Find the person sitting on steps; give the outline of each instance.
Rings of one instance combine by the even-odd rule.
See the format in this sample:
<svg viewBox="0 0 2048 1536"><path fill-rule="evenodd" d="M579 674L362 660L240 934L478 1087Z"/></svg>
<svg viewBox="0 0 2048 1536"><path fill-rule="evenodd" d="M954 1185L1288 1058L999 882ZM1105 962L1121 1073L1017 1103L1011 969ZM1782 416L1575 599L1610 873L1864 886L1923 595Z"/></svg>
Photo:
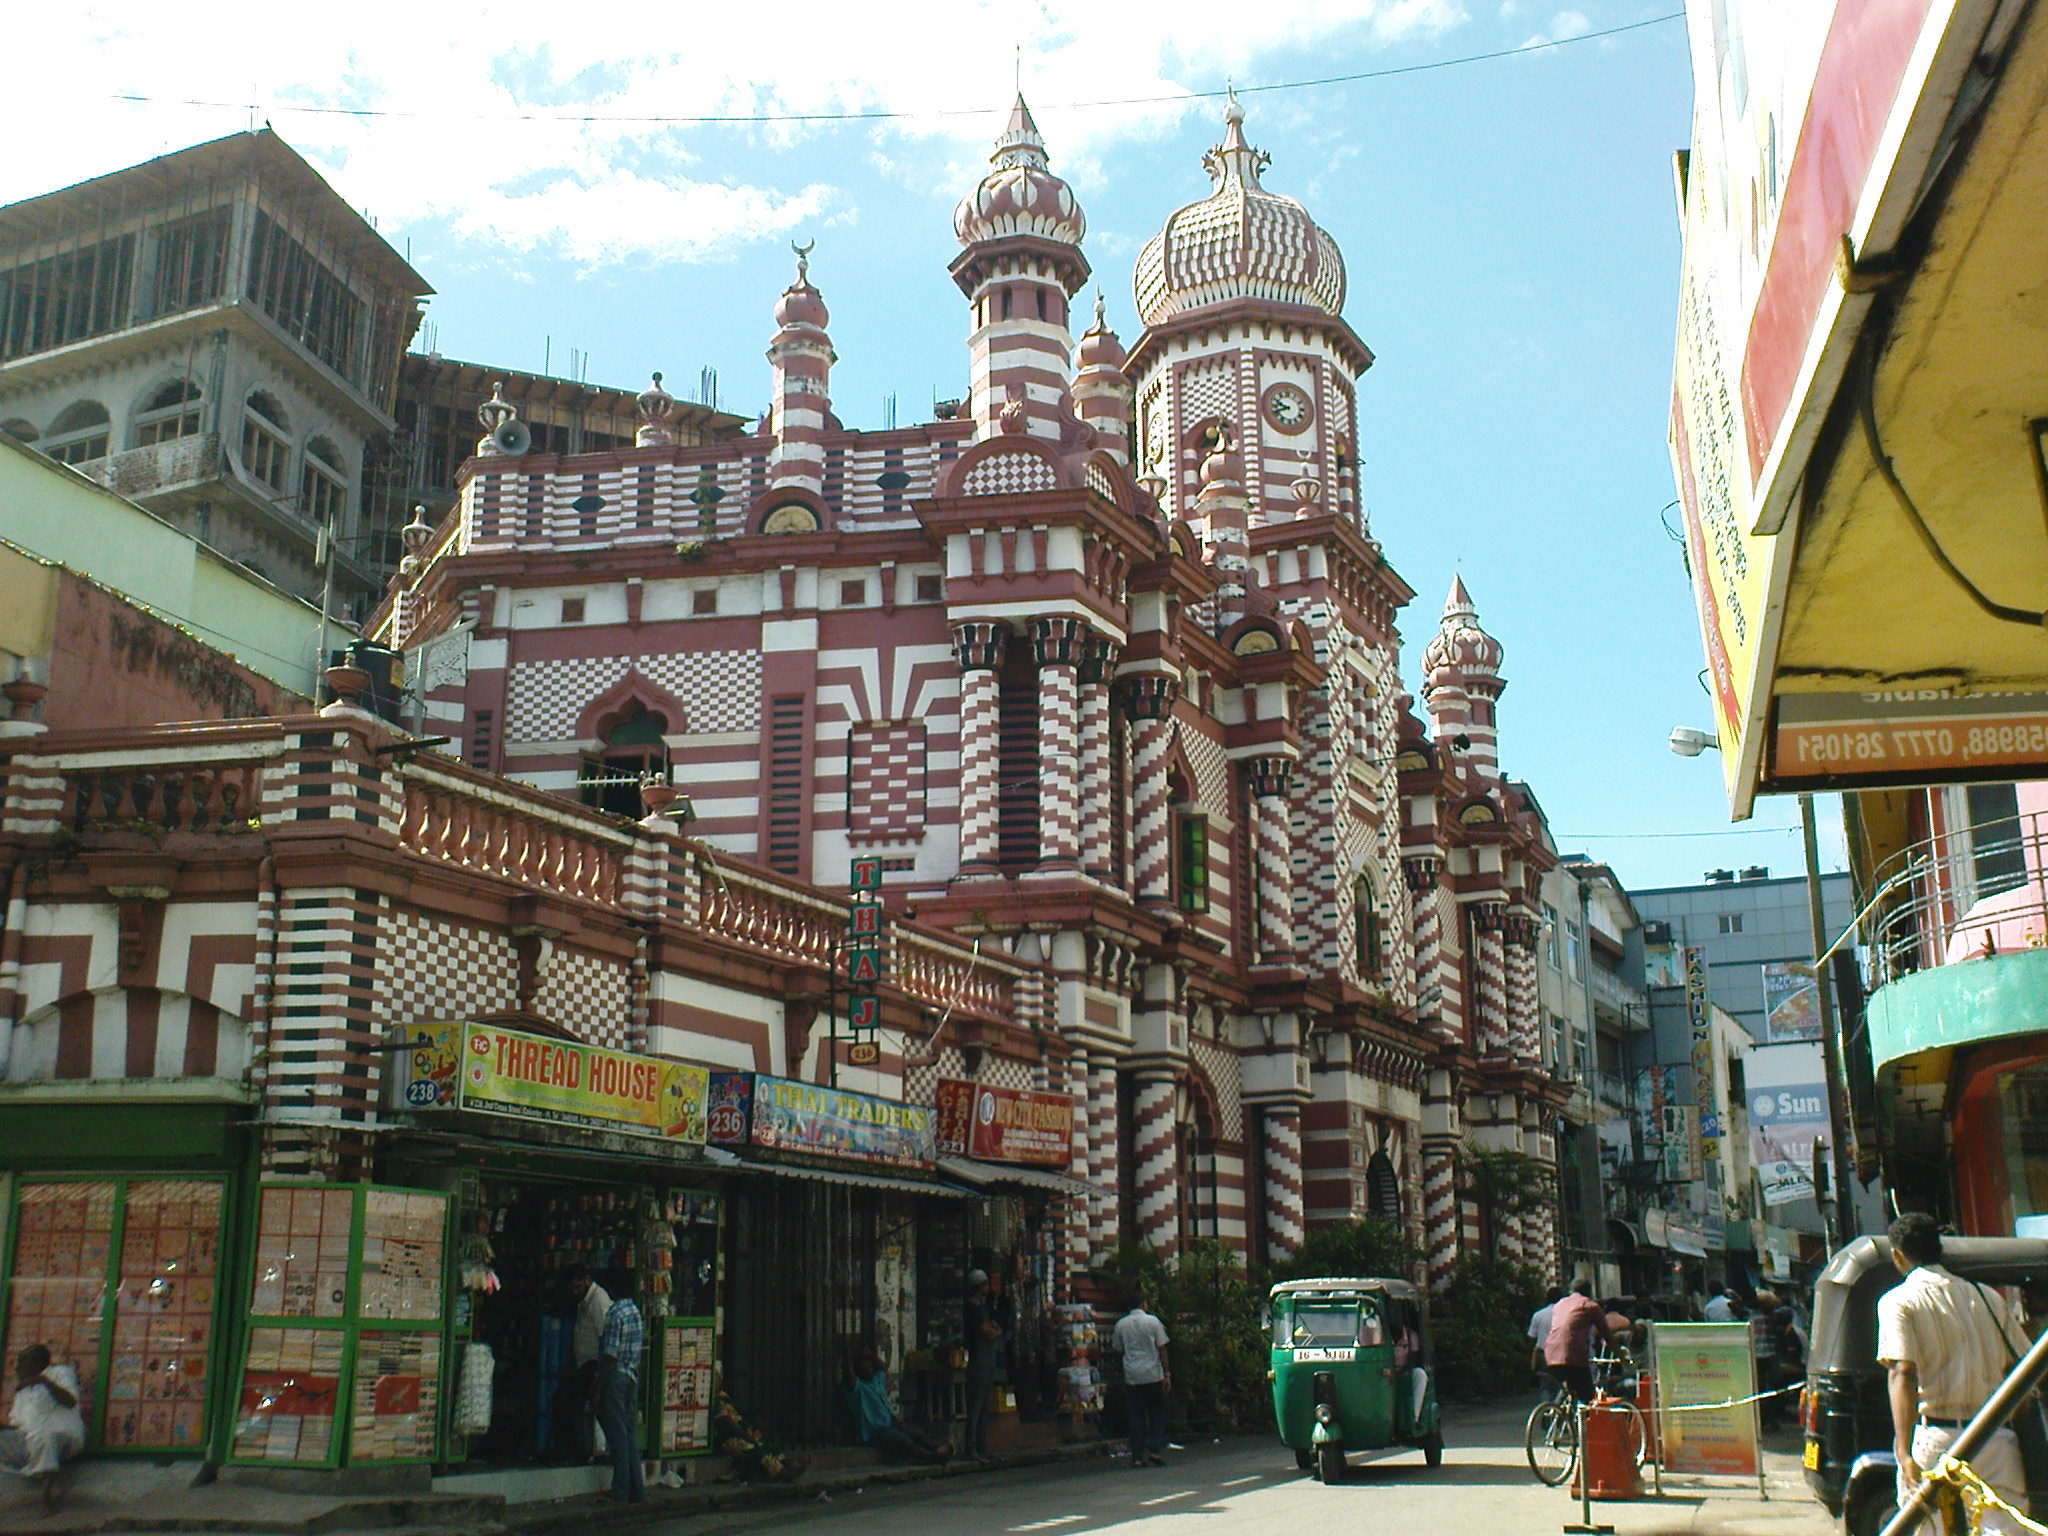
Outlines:
<svg viewBox="0 0 2048 1536"><path fill-rule="evenodd" d="M864 1345L850 1355L844 1372L849 1404L860 1439L887 1459L942 1464L952 1459L956 1448L951 1440L934 1441L911 1430L897 1414L890 1396L886 1370L877 1350Z"/></svg>
<svg viewBox="0 0 2048 1536"><path fill-rule="evenodd" d="M79 1404L77 1376L71 1366L53 1364L49 1347L39 1343L23 1349L17 1359L17 1381L11 1409L11 1427L0 1430L0 1468L38 1480L45 1510L55 1510L60 1496L58 1477L61 1463L77 1456L84 1449L85 1431Z"/></svg>

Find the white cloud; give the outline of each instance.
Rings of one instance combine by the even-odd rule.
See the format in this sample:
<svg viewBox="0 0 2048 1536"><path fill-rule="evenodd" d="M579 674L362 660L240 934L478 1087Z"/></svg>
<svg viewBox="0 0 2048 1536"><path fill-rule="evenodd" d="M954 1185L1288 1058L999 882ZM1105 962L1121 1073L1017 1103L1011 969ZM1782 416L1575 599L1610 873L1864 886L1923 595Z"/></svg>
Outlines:
<svg viewBox="0 0 2048 1536"><path fill-rule="evenodd" d="M1564 10L1555 13L1544 29L1526 39L1522 46L1530 47L1558 41L1581 35L1591 30L1591 22L1585 14L1577 10Z"/></svg>
<svg viewBox="0 0 2048 1536"><path fill-rule="evenodd" d="M1046 0L1025 9L984 0L894 0L881 6L805 0L782 4L579 12L532 0L481 7L356 0L338 12L232 0L196 0L175 13L101 0L30 8L9 20L16 58L77 61L76 67L16 72L0 116L10 142L37 149L0 160L0 202L27 196L267 119L389 233L441 220L462 240L519 252L545 247L591 265L633 254L656 260L711 260L748 242L849 212L829 160L806 161L801 149L846 125L782 123L718 127L644 121L660 117L882 112L905 114L866 126L847 163L878 154L905 180L972 182L1009 98L1019 41L1024 83L1063 171L1080 180L1115 143L1170 133L1193 107L1142 100L1242 82L1288 54L1437 36L1467 19L1461 0L1303 0L1244 27L1241 5L1185 0L1168 35L1154 7ZM384 110L388 117L329 116L290 109L313 106Z"/></svg>

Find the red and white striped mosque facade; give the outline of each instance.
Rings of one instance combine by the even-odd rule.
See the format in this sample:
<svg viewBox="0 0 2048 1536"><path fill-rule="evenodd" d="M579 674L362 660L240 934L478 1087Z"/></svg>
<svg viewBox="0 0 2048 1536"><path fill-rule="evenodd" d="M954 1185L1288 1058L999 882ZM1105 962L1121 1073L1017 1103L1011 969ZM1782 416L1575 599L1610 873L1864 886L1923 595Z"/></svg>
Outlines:
<svg viewBox="0 0 2048 1536"><path fill-rule="evenodd" d="M1174 214L1138 257L1134 289L1144 328L1128 350L1095 311L1076 341L1072 304L1089 281L1082 212L1020 97L982 181L958 204L952 276L969 308L969 393L951 415L898 430L849 431L832 412L830 315L804 260L774 308L772 406L752 437L676 447L660 379L643 397L636 449L574 456L507 455L487 429L444 526L415 525L376 634L408 654L427 732L452 736L470 765L592 801L660 771L691 799L691 833L723 854L831 888L859 854L881 857L891 909L1050 976L1037 1078L1085 1106L1073 1171L1097 1190L1070 1223L1075 1264L1133 1238L1165 1250L1212 1235L1259 1255L1292 1249L1308 1226L1380 1211L1400 1217L1438 1280L1476 1244L1556 1269L1555 1211L1509 1216L1487 1235L1457 1193L1461 1149L1485 1145L1554 1158L1550 1124L1566 1089L1547 1074L1536 988L1537 879L1555 858L1535 802L1497 768L1501 652L1459 584L1423 657L1425 722L1401 684L1396 616L1414 593L1384 559L1360 509L1355 391L1373 356L1345 320L1342 254L1297 202L1268 190L1233 100L1205 196ZM886 1033L880 1068L840 1068L840 1082L919 1098L974 1050L964 1032L929 1067L905 1036ZM826 1071L822 1031L792 1073Z"/></svg>

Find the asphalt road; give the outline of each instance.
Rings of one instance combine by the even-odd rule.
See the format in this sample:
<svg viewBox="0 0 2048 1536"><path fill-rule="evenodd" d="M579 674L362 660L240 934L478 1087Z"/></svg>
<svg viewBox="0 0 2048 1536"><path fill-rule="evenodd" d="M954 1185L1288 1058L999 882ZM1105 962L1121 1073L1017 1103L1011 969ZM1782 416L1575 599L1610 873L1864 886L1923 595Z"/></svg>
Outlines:
<svg viewBox="0 0 2048 1536"><path fill-rule="evenodd" d="M802 1527L807 1536L1082 1536L1147 1528L1145 1536L1311 1536L1383 1528L1405 1536L1499 1536L1524 1532L1555 1532L1580 1516L1576 1500L1535 1483L1520 1446L1522 1410L1496 1407L1448 1414L1445 1464L1432 1471L1415 1450L1354 1462L1347 1481L1328 1488L1295 1468L1292 1454L1275 1440L1248 1436L1169 1453L1169 1466L1134 1470L1121 1458L1028 1468L836 1494L832 1499L666 1521L652 1528L665 1536L738 1536L758 1530ZM1730 1536L1832 1536L1833 1524L1798 1484L1796 1460L1770 1456L1772 1498L1759 1501L1756 1485L1673 1480L1665 1500L1593 1506L1595 1522L1614 1524L1619 1536L1714 1533Z"/></svg>

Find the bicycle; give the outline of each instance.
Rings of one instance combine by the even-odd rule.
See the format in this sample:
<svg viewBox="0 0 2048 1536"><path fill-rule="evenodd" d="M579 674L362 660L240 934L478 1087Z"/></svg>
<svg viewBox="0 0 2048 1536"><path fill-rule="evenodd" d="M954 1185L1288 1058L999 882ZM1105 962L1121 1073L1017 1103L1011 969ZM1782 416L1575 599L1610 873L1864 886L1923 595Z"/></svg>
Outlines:
<svg viewBox="0 0 2048 1536"><path fill-rule="evenodd" d="M1524 1451L1533 1474L1546 1486L1560 1486L1572 1476L1579 1462L1579 1402L1561 1381L1555 1383L1551 1394L1534 1407L1525 1426ZM1614 1399L1602 1411L1622 1411L1630 1417L1638 1467L1646 1463L1649 1453L1647 1427L1641 1413L1632 1400L1637 1368L1626 1350L1597 1356L1591 1361L1597 1391L1607 1391Z"/></svg>

